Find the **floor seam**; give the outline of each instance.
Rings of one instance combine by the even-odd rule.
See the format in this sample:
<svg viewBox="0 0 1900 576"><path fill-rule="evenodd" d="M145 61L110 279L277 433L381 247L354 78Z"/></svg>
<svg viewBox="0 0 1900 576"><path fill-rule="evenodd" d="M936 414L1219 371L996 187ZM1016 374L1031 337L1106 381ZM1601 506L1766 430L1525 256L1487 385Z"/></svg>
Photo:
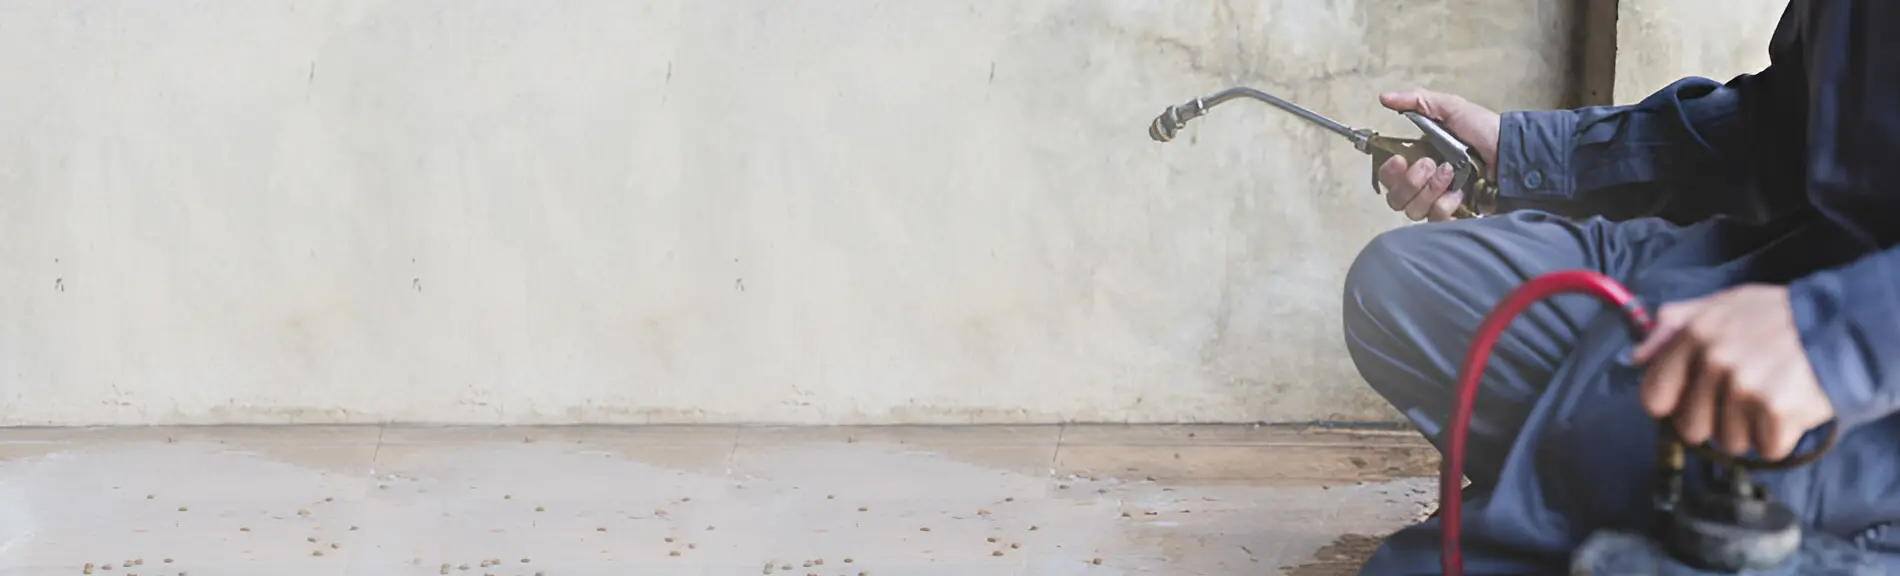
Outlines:
<svg viewBox="0 0 1900 576"><path fill-rule="evenodd" d="M377 438L375 447L372 454L372 466L379 464L380 451L384 444L384 440L388 426L388 423L379 425L379 433Z"/></svg>
<svg viewBox="0 0 1900 576"><path fill-rule="evenodd" d="M732 477L736 455L744 430L744 426L733 426L733 435L725 463L725 468L724 475L730 480Z"/></svg>
<svg viewBox="0 0 1900 576"><path fill-rule="evenodd" d="M1065 423L1058 426L1058 436L1056 440L1054 449L1051 456L1049 466L1049 476L1053 478L1056 474L1056 469L1060 460L1060 453L1064 445L1067 430L1069 425Z"/></svg>

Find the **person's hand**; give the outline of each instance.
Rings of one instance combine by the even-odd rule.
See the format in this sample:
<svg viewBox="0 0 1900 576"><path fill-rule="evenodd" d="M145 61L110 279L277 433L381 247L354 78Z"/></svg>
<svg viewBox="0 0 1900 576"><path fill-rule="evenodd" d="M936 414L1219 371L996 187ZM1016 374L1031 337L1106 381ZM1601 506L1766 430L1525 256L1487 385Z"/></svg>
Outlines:
<svg viewBox="0 0 1900 576"><path fill-rule="evenodd" d="M1490 170L1495 170L1501 118L1499 114L1457 96L1416 89L1379 95L1380 103L1391 110L1402 112L1415 112L1438 123L1455 137L1473 147ZM1394 156L1378 168L1378 179L1388 190L1386 200L1392 209L1403 213L1412 220L1448 221L1464 199L1461 191L1447 191L1453 176L1448 168L1443 168L1428 158L1408 165L1406 159ZM1494 174L1486 174L1486 178L1494 178Z"/></svg>
<svg viewBox="0 0 1900 576"><path fill-rule="evenodd" d="M1817 381L1796 329L1785 286L1743 285L1699 299L1668 304L1659 309L1655 331L1634 351L1633 359L1645 367L1640 398L1645 409L1655 418L1670 416L1684 441L1696 445L1713 438L1723 451L1740 456L1752 448L1764 459L1775 460L1788 456L1805 433L1834 419L1834 408Z"/></svg>

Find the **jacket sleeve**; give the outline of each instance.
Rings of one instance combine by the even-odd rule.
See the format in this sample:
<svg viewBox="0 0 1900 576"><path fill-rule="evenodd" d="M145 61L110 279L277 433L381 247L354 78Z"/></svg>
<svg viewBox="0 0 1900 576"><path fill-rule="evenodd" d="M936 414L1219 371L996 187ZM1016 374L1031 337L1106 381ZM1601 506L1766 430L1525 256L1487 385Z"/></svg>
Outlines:
<svg viewBox="0 0 1900 576"><path fill-rule="evenodd" d="M1812 25L1824 32L1811 38L1806 190L1822 213L1867 247L1872 253L1842 267L1826 270L1790 283L1789 298L1801 338L1818 381L1836 408L1837 423L1845 428L1877 420L1900 410L1900 287L1900 227L1894 220L1900 213L1900 174L1893 167L1900 154L1900 109L1893 104L1900 85L1900 3L1885 1L1831 2L1815 9Z"/></svg>
<svg viewBox="0 0 1900 576"><path fill-rule="evenodd" d="M1768 51L1771 64L1758 73L1738 76L1724 84L1705 78L1683 78L1632 105L1507 113L1501 118L1497 173L1500 211L1530 208L1571 216L1603 216L1616 219L1655 215L1681 223L1721 215L1760 221L1807 205L1799 187L1801 139L1805 124L1801 104L1806 82L1799 45L1791 40L1807 28L1795 2L1784 11Z"/></svg>
<svg viewBox="0 0 1900 576"><path fill-rule="evenodd" d="M1900 293L1893 284L1900 279L1900 253L1891 247L1843 267L1811 275L1790 284L1789 297L1799 335L1817 380L1835 408L1837 425L1844 430L1886 417L1900 408L1900 330Z"/></svg>
<svg viewBox="0 0 1900 576"><path fill-rule="evenodd" d="M1785 139L1744 137L1779 131L1788 120L1765 102L1773 95L1777 71L1771 66L1760 73L1740 76L1725 84L1704 78L1682 79L1632 105L1505 113L1501 122L1497 172L1500 211L1534 209L1572 216L1604 216L1616 219L1654 215L1684 221L1748 212L1750 199L1734 194L1745 187L1750 170L1744 169L1749 158L1777 158Z"/></svg>

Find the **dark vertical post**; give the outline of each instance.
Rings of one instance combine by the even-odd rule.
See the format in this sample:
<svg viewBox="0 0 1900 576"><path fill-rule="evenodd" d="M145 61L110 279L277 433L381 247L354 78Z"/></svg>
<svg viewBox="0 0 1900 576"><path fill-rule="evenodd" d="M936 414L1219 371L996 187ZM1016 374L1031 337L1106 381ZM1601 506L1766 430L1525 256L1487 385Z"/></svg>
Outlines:
<svg viewBox="0 0 1900 576"><path fill-rule="evenodd" d="M1574 107L1606 105L1612 104L1617 52L1617 25L1619 0L1573 0L1575 19L1573 43L1573 77L1568 104Z"/></svg>

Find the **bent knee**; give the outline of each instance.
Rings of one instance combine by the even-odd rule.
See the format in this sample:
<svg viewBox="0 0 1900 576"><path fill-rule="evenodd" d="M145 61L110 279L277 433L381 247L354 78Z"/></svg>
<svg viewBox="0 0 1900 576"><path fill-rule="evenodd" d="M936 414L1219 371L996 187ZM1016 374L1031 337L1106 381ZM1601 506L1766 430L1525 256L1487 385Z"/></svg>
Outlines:
<svg viewBox="0 0 1900 576"><path fill-rule="evenodd" d="M1345 280L1345 295L1349 313L1363 312L1366 305L1381 305L1393 302L1416 290L1423 278L1420 272L1429 267L1429 263L1443 257L1445 241L1440 236L1457 233L1433 226L1412 226L1387 231L1375 236L1358 254L1349 268Z"/></svg>
<svg viewBox="0 0 1900 576"><path fill-rule="evenodd" d="M1478 281L1470 276L1484 265L1476 261L1483 257L1473 249L1481 243L1460 227L1431 225L1402 227L1379 234L1360 251L1346 274L1343 298L1343 319L1349 350L1357 357L1371 348L1408 347L1423 345L1416 339L1441 336L1435 333L1450 328L1451 317L1469 312L1470 307L1464 299L1484 296L1470 293L1485 291L1484 287L1466 285Z"/></svg>

